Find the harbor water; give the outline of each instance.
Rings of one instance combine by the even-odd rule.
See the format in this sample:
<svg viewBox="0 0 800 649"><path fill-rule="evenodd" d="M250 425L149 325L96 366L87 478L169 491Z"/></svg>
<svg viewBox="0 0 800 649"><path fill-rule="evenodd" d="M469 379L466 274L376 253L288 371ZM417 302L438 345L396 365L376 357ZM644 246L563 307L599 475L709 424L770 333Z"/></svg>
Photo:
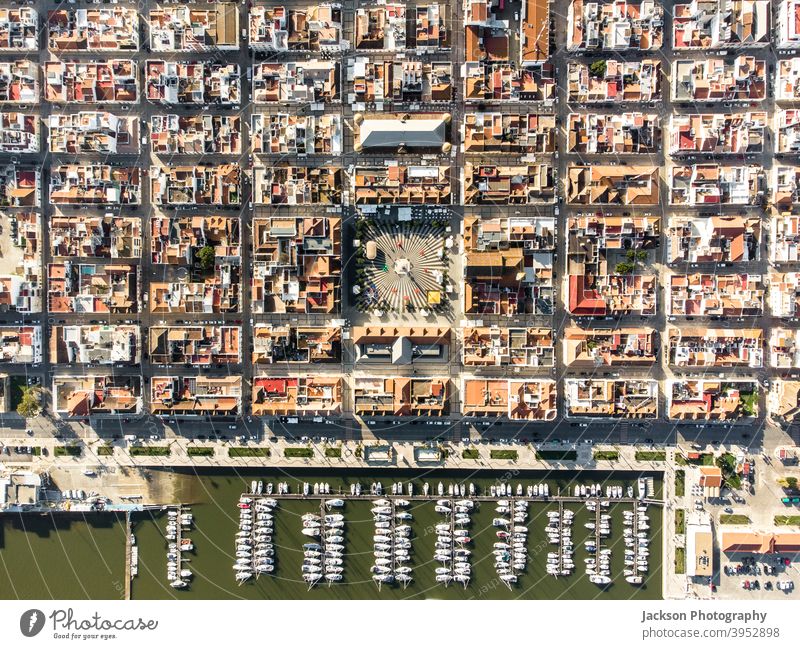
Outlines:
<svg viewBox="0 0 800 649"><path fill-rule="evenodd" d="M491 520L496 516L493 502L479 502L472 516L472 578L467 589L457 583L446 587L435 581L435 570L440 564L433 562L435 525L443 520L434 510L435 498L428 502L414 501L408 511L412 512L412 565L414 580L408 587L383 585L379 593L371 574L374 527L370 501L347 500L342 512L346 517L344 579L330 586L322 582L310 590L301 577L302 545L311 540L301 534L301 516L308 512L319 513L320 497L301 500L280 499L275 512L275 572L238 585L232 569L239 510L235 507L241 493L249 491L252 479L289 482L292 494L301 492L303 482L329 482L332 492L350 494L349 483L358 480L366 488L374 481L381 480L386 493L392 481L414 482L415 494L421 494L423 482L429 482L433 491L441 480L444 484L472 482L483 495L495 481L482 472L480 480L454 472L433 472L420 477L395 471L367 476L294 474L292 478L264 471L221 473L181 477L181 501L191 504L195 525L189 535L195 548L185 566L195 574L189 588L175 591L166 581L165 518L157 513L141 513L134 528L140 550L139 576L133 581L133 599L177 598L182 599L392 599L415 598L457 599L657 599L661 597L661 507L650 506L650 571L643 586L629 585L624 578L623 511L631 506L623 503L612 504L608 512L612 517L612 537L604 544L612 549L613 584L603 589L591 583L584 573L584 541L591 533L583 524L595 518L580 502L566 505L576 513L573 531L576 548L576 570L571 576L555 578L546 574L546 554L553 551L546 538L547 512L558 509L556 503L532 502L529 511L528 566L510 590L497 576L491 551L497 539ZM638 474L520 472L512 478L498 471L495 479L523 485L548 482L551 494L572 495L574 484L635 485ZM660 474L653 474L657 498L661 490Z"/></svg>
<svg viewBox="0 0 800 649"><path fill-rule="evenodd" d="M519 575L518 583L509 589L496 575L492 550L497 538L491 521L496 515L493 502L479 501L471 517L472 578L468 586L436 584L434 560L435 525L443 520L434 510L435 500L411 502L413 582L406 588L388 584L379 591L372 578L374 524L369 500L347 500L341 512L346 516L344 579L329 587L323 582L310 590L301 577L302 544L311 540L301 534L303 513L319 513L320 497L296 500L280 499L275 512L275 572L241 584L234 579L234 543L239 513L236 505L241 494L250 490L251 481L288 482L292 493L300 493L303 482L329 482L332 494L349 494L351 482L359 482L368 494L369 484L380 480L387 494L393 481L414 482L415 494L421 495L424 481L430 482L432 495L439 483L474 484L481 496L499 481L526 485L548 482L551 495L572 495L575 484L636 485L636 473L515 471L512 478L507 472L481 472L479 479L462 472L433 472L371 471L368 476L349 473L304 474L294 469L291 479L281 472L264 469L233 472L220 470L201 473L173 473L177 498L191 508L195 526L183 536L191 539L195 550L184 554L193 577L188 588L176 591L167 581L166 514L156 510L135 514L133 529L139 551L138 576L133 579L131 592L134 599L422 599L657 599L661 598L662 508L650 505L650 570L643 586L633 586L624 581L623 513L631 504L611 502L612 534L604 545L612 549L613 584L603 588L593 585L584 573L584 541L591 533L583 524L595 517L581 502L564 505L575 512L573 531L576 570L571 576L555 578L546 574L546 555L555 549L546 538L547 511L558 510L555 502L530 502L527 569ZM124 598L126 523L121 515L59 512L52 514L11 514L0 516L0 598L43 599L56 598L115 599ZM661 474L653 473L656 499L661 496Z"/></svg>
<svg viewBox="0 0 800 649"><path fill-rule="evenodd" d="M123 515L110 514L58 512L54 514L3 514L0 518L0 599L123 599L125 574L125 520Z"/></svg>

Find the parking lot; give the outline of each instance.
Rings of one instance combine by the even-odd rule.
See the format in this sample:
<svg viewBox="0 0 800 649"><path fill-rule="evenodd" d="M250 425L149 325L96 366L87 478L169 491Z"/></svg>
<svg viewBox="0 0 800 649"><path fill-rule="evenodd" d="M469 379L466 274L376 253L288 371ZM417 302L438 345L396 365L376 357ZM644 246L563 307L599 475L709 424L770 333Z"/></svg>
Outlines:
<svg viewBox="0 0 800 649"><path fill-rule="evenodd" d="M800 599L796 585L800 583L797 562L787 555L774 555L752 554L732 557L732 561L723 555L717 596L724 599L762 600L769 599Z"/></svg>

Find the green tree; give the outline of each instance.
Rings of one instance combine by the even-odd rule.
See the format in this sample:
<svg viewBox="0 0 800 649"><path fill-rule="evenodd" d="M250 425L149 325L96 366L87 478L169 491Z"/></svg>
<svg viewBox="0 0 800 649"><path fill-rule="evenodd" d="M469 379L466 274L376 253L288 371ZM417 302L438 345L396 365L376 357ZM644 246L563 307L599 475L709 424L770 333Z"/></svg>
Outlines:
<svg viewBox="0 0 800 649"><path fill-rule="evenodd" d="M633 272L634 268L634 264L626 262L621 262L616 264L615 269L616 274L629 274Z"/></svg>
<svg viewBox="0 0 800 649"><path fill-rule="evenodd" d="M23 395L17 407L17 413L24 418L29 418L36 417L41 411L41 398L39 389L34 387L23 388Z"/></svg>
<svg viewBox="0 0 800 649"><path fill-rule="evenodd" d="M603 77L606 72L606 67L607 65L605 60L599 60L594 62L589 66L590 74L595 77Z"/></svg>
<svg viewBox="0 0 800 649"><path fill-rule="evenodd" d="M197 258L203 270L207 271L213 268L215 259L215 251L213 247L206 245L197 252Z"/></svg>

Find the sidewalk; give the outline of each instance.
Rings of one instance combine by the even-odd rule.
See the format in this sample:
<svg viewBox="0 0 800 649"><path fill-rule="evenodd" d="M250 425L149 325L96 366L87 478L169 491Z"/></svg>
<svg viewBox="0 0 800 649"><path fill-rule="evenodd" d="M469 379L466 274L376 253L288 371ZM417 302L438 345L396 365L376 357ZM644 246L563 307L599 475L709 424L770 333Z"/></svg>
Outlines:
<svg viewBox="0 0 800 649"><path fill-rule="evenodd" d="M49 466L58 465L97 467L238 467L348 469L392 468L430 470L441 469L513 471L530 470L552 471L559 470L642 471L666 471L669 462L643 461L635 459L636 447L611 447L620 454L617 461L595 460L592 452L610 447L542 445L539 450L549 452L577 453L577 460L546 460L537 458L535 449L530 445L481 445L450 443L439 446L443 456L440 460L427 461L417 457L417 451L431 447L411 442L369 442L345 441L333 445L313 444L291 444L283 440L276 442L233 444L226 442L190 443L184 440L171 439L141 445L145 447L169 447L170 455L131 455L128 445L120 441L111 444L98 440L86 443L80 456L55 456L55 447L72 443L49 440L42 444L28 439L6 442L10 445L38 445L47 452L28 460L17 460L12 456L0 456L0 463L46 470ZM229 449L266 449L270 455L266 457L229 456ZM388 448L387 458L369 461L369 450L376 447ZM311 457L285 457L286 448L311 450ZM213 456L189 456L187 447L213 449ZM517 459L491 458L491 451L517 452ZM326 449L341 449L341 457L326 457ZM111 455L98 455L98 448L109 446L113 449ZM467 449L477 454L476 459L464 458L462 454Z"/></svg>

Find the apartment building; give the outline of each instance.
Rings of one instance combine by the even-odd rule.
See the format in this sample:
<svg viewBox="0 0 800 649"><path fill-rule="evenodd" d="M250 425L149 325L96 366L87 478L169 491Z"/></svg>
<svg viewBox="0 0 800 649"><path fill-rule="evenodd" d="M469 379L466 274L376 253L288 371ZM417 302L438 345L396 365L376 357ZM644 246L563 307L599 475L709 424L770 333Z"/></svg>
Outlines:
<svg viewBox="0 0 800 649"><path fill-rule="evenodd" d="M800 260L800 216L785 214L773 214L770 220L769 259L772 264L796 262Z"/></svg>
<svg viewBox="0 0 800 649"><path fill-rule="evenodd" d="M241 255L241 218L216 215L191 215L193 216L152 217L150 221L150 247L152 264L198 264L202 267L204 260L198 258L201 250L208 247L213 250L215 260L224 261L238 260Z"/></svg>
<svg viewBox="0 0 800 649"><path fill-rule="evenodd" d="M567 69L567 89L568 101L579 103L604 103L615 104L623 102L650 102L660 100L662 89L662 78L661 61L654 59L644 59L640 61L619 61L610 58L600 66L591 66L587 63L569 61Z"/></svg>
<svg viewBox="0 0 800 649"><path fill-rule="evenodd" d="M91 324L89 325L55 325L51 327L49 341L50 361L54 363L95 365L140 364L142 352L140 330L138 325L120 324Z"/></svg>
<svg viewBox="0 0 800 649"><path fill-rule="evenodd" d="M173 154L202 155L207 154L238 155L242 153L242 139L241 118L237 115L213 115L209 114L191 115L164 114L150 116L150 137L151 151L155 154L169 155Z"/></svg>
<svg viewBox="0 0 800 649"><path fill-rule="evenodd" d="M578 327L567 327L564 331L562 342L564 363L571 369L589 369L626 366L646 368L657 362L658 356L658 336L656 330L645 327L626 327L606 329L582 329Z"/></svg>
<svg viewBox="0 0 800 649"><path fill-rule="evenodd" d="M303 7L271 6L253 6L249 8L249 48L257 52L338 52L348 50L351 44L343 38L342 26L343 20L341 3L323 3L319 5Z"/></svg>
<svg viewBox="0 0 800 649"><path fill-rule="evenodd" d="M377 416L400 416L440 416L450 414L451 381L447 378L418 378L396 377L392 378L356 377L353 381L352 389L354 414L362 417Z"/></svg>
<svg viewBox="0 0 800 649"><path fill-rule="evenodd" d="M780 0L778 7L778 15L776 19L776 46L781 49L797 47L800 43L800 2L797 0Z"/></svg>
<svg viewBox="0 0 800 649"><path fill-rule="evenodd" d="M777 209L789 209L792 205L800 203L800 166L775 166L773 169L773 201Z"/></svg>
<svg viewBox="0 0 800 649"><path fill-rule="evenodd" d="M795 155L800 153L800 110L794 109L780 109L776 108L774 118L775 153L779 155Z"/></svg>
<svg viewBox="0 0 800 649"><path fill-rule="evenodd" d="M479 205L489 204L526 205L530 204L551 203L555 201L555 190L553 164L549 162L545 162L511 166L490 164L475 164L468 162L464 164L463 177L463 203Z"/></svg>
<svg viewBox="0 0 800 649"><path fill-rule="evenodd" d="M48 49L55 54L74 52L139 51L139 13L136 8L118 5L94 8L68 8L48 11Z"/></svg>
<svg viewBox="0 0 800 649"><path fill-rule="evenodd" d="M356 8L355 19L355 49L360 50L399 52L406 50L406 7L405 3L378 0L369 6Z"/></svg>
<svg viewBox="0 0 800 649"><path fill-rule="evenodd" d="M140 217L116 216L108 213L104 216L86 215L63 215L55 214L50 216L50 254L54 257L99 258L111 259L140 258L142 253L142 231Z"/></svg>
<svg viewBox="0 0 800 649"><path fill-rule="evenodd" d="M453 98L453 81L452 63L448 61L426 61L413 58L386 60L373 60L365 56L358 56L349 60L347 66L347 77L351 90L347 97L348 103L353 104L357 102L368 104L372 106L376 104L418 102L450 102Z"/></svg>
<svg viewBox="0 0 800 649"><path fill-rule="evenodd" d="M778 327L774 327L771 331L769 342L769 363L770 367L781 369L792 369L800 367L800 330L796 329L789 329Z"/></svg>
<svg viewBox="0 0 800 649"><path fill-rule="evenodd" d="M670 140L669 151L670 155L697 154L710 154L714 156L732 154L755 154L763 152L767 125L767 113L763 111L753 111L745 113L725 113L672 115L670 119Z"/></svg>
<svg viewBox="0 0 800 649"><path fill-rule="evenodd" d="M338 363L342 358L342 328L337 326L320 327L316 326L302 326L267 324L256 324L253 329L252 338L252 364L315 364Z"/></svg>
<svg viewBox="0 0 800 649"><path fill-rule="evenodd" d="M239 49L239 12L236 3L215 3L201 6L187 5L166 6L150 10L149 17L150 47L153 52L187 52L199 50L219 50L226 51Z"/></svg>
<svg viewBox="0 0 800 649"><path fill-rule="evenodd" d="M141 199L140 186L140 167L124 167L107 164L66 164L52 167L50 171L50 183L49 192L50 202L57 205L71 206L94 205L138 205Z"/></svg>
<svg viewBox="0 0 800 649"><path fill-rule="evenodd" d="M342 404L343 378L335 376L271 377L257 377L253 378L251 409L254 416L298 415L303 416L332 415L341 413Z"/></svg>
<svg viewBox="0 0 800 649"><path fill-rule="evenodd" d="M69 259L48 264L48 308L51 313L92 313L107 314L138 313L140 306L140 267L129 264L112 263L106 264L82 263Z"/></svg>
<svg viewBox="0 0 800 649"><path fill-rule="evenodd" d="M256 63L253 68L252 101L257 104L272 103L332 103L341 101L340 84L340 64L336 61L311 59L299 62L290 62L276 63L270 62Z"/></svg>
<svg viewBox="0 0 800 649"><path fill-rule="evenodd" d="M254 219L252 228L253 250L253 261L251 295L253 311L257 313L333 313L338 311L342 263L341 219L333 217L311 217L277 216Z"/></svg>
<svg viewBox="0 0 800 649"><path fill-rule="evenodd" d="M661 130L659 115L635 112L618 114L572 113L568 116L567 133L567 152L572 153L603 154L653 154L661 149Z"/></svg>
<svg viewBox="0 0 800 649"><path fill-rule="evenodd" d="M760 259L761 219L755 216L714 216L710 217L676 216L671 218L667 233L668 263L719 263L756 261Z"/></svg>
<svg viewBox="0 0 800 649"><path fill-rule="evenodd" d="M463 365L470 367L553 367L555 363L555 343L553 330L547 327L533 327L469 326L460 330Z"/></svg>
<svg viewBox="0 0 800 649"><path fill-rule="evenodd" d="M41 363L43 359L42 350L42 326L22 326L2 325L0 329L0 363L7 364L24 364L28 365Z"/></svg>
<svg viewBox="0 0 800 649"><path fill-rule="evenodd" d="M188 205L214 205L226 207L240 205L242 200L241 189L241 169L238 164L200 165L185 166L151 166L149 171L151 200L154 204L169 207Z"/></svg>
<svg viewBox="0 0 800 649"><path fill-rule="evenodd" d="M649 379L588 379L566 378L564 384L567 418L655 419L658 415L658 381Z"/></svg>
<svg viewBox="0 0 800 649"><path fill-rule="evenodd" d="M800 99L800 57L792 57L777 61L777 78L775 82L775 98L779 101L794 101Z"/></svg>
<svg viewBox="0 0 800 649"><path fill-rule="evenodd" d="M735 421L741 419L753 419L758 416L759 387L757 382L753 381L715 380L667 380L666 391L669 418L678 420L711 421Z"/></svg>
<svg viewBox="0 0 800 649"><path fill-rule="evenodd" d="M557 418L556 382L551 380L519 380L472 378L464 377L462 381L461 391L462 401L462 414L466 417L495 418L507 418L513 420L550 421Z"/></svg>
<svg viewBox="0 0 800 649"><path fill-rule="evenodd" d="M204 61L169 61L152 59L145 62L145 95L148 101L165 104L214 105L227 106L241 103L241 72L238 64L223 62L219 63Z"/></svg>
<svg viewBox="0 0 800 649"><path fill-rule="evenodd" d="M800 273L793 272L781 273L774 272L769 274L769 300L770 310L773 317L794 319L800 317Z"/></svg>
<svg viewBox="0 0 800 649"><path fill-rule="evenodd" d="M40 148L40 128L38 115L16 112L2 111L0 115L0 152L7 153L38 153Z"/></svg>
<svg viewBox="0 0 800 649"><path fill-rule="evenodd" d="M224 325L172 326L159 325L150 327L148 334L148 355L151 363L162 365L184 365L198 367L209 367L213 365L238 364L242 362L241 336L241 327Z"/></svg>
<svg viewBox="0 0 800 649"><path fill-rule="evenodd" d="M539 65L521 67L508 62L490 60L492 61L467 61L464 65L464 99L468 102L485 102L554 101L556 94L556 87L555 69L552 63L542 61Z"/></svg>
<svg viewBox="0 0 800 649"><path fill-rule="evenodd" d="M670 274L667 284L668 300L667 313L671 316L719 316L732 317L757 316L763 313L765 290L761 275L736 274L728 275L706 273Z"/></svg>
<svg viewBox="0 0 800 649"><path fill-rule="evenodd" d="M80 155L85 154L107 154L134 155L139 153L139 119L133 115L119 115L104 111L81 111L77 113L62 113L52 114L47 118L49 149L51 153Z"/></svg>
<svg viewBox="0 0 800 649"><path fill-rule="evenodd" d="M313 115L296 115L288 113L269 114L254 113L251 118L250 141L253 152L257 154L280 155L339 155L342 151L342 135L341 116L337 114Z"/></svg>
<svg viewBox="0 0 800 649"><path fill-rule="evenodd" d="M41 203L41 173L39 168L29 167L16 164L8 164L0 167L0 207L38 207Z"/></svg>
<svg viewBox="0 0 800 649"><path fill-rule="evenodd" d="M568 165L567 170L567 202L575 204L594 205L623 205L654 206L659 204L659 168L650 166L624 165Z"/></svg>
<svg viewBox="0 0 800 649"><path fill-rule="evenodd" d="M110 59L102 62L76 62L48 61L43 64L44 78L44 99L57 104L136 103L139 99L139 78L137 62L131 59ZM38 70L33 73L38 77Z"/></svg>
<svg viewBox="0 0 800 649"><path fill-rule="evenodd" d="M340 204L344 179L343 171L340 167L322 166L300 166L281 163L264 167L256 166L253 170L253 202L259 205L309 205L324 204L335 205Z"/></svg>
<svg viewBox="0 0 800 649"><path fill-rule="evenodd" d="M554 218L517 217L485 219L468 215L464 220L463 295L464 313L511 316L522 314L551 315L554 309L553 254L555 247L556 223Z"/></svg>
<svg viewBox="0 0 800 649"><path fill-rule="evenodd" d="M767 67L766 61L748 55L742 54L736 57L677 60L673 62L671 79L672 97L673 101L690 104L698 101L710 103L721 102L760 102L766 97L767 79L766 75Z"/></svg>
<svg viewBox="0 0 800 649"><path fill-rule="evenodd" d="M430 4L422 4L414 6L414 21L413 30L407 34L408 46L420 53L433 53L450 49L452 33L449 26L452 19L450 5L446 3L432 3Z"/></svg>
<svg viewBox="0 0 800 649"><path fill-rule="evenodd" d="M493 112L472 112L465 114L462 129L463 152L478 155L497 153L526 156L556 153L556 115L531 113L515 115Z"/></svg>
<svg viewBox="0 0 800 649"><path fill-rule="evenodd" d="M39 50L38 37L38 13L33 7L12 7L10 8L0 8L0 50L11 51L27 51L32 52Z"/></svg>
<svg viewBox="0 0 800 649"><path fill-rule="evenodd" d="M674 205L684 205L694 207L701 207L707 205L760 205L766 200L766 171L758 164L739 165L731 165L712 163L685 164L676 164L669 169L670 203Z"/></svg>
<svg viewBox="0 0 800 649"><path fill-rule="evenodd" d="M150 410L153 415L163 417L236 417L242 413L242 376L213 377L205 376L155 376L150 379Z"/></svg>
<svg viewBox="0 0 800 649"><path fill-rule="evenodd" d="M37 313L42 311L43 279L42 256L42 233L41 216L35 212L17 212L8 216L10 235L10 244L3 249L4 267L0 273L0 307L8 311L23 313Z"/></svg>
<svg viewBox="0 0 800 649"><path fill-rule="evenodd" d="M17 104L38 104L40 100L39 67L36 62L28 60L17 60L15 61L0 61L0 103Z"/></svg>
<svg viewBox="0 0 800 649"><path fill-rule="evenodd" d="M372 167L356 166L352 180L355 203L360 205L381 204L448 204L452 202L452 195L450 179L450 167L445 166L401 165L395 161L385 165Z"/></svg>
<svg viewBox="0 0 800 649"><path fill-rule="evenodd" d="M179 278L174 281L150 281L150 312L156 314L179 313L211 314L226 313L237 313L241 311L242 282L241 273L241 263L239 259L215 260L213 271L202 275L196 274L190 277Z"/></svg>
<svg viewBox="0 0 800 649"><path fill-rule="evenodd" d="M693 0L689 3L673 5L673 49L707 49L759 47L767 45L770 40L770 2L766 0Z"/></svg>
<svg viewBox="0 0 800 649"><path fill-rule="evenodd" d="M54 413L65 418L84 418L102 416L136 415L142 412L141 376L131 376L99 375L78 377L60 376L54 377L52 391Z"/></svg>
<svg viewBox="0 0 800 649"><path fill-rule="evenodd" d="M679 367L696 368L760 368L764 366L764 332L760 329L709 329L697 327L668 327L667 334L669 364Z"/></svg>
<svg viewBox="0 0 800 649"><path fill-rule="evenodd" d="M567 12L567 49L571 51L605 51L656 50L661 48L663 41L663 7L659 2L652 0L642 0L638 2L628 2L624 0L615 0L603 2L590 2L583 0L571 0Z"/></svg>

